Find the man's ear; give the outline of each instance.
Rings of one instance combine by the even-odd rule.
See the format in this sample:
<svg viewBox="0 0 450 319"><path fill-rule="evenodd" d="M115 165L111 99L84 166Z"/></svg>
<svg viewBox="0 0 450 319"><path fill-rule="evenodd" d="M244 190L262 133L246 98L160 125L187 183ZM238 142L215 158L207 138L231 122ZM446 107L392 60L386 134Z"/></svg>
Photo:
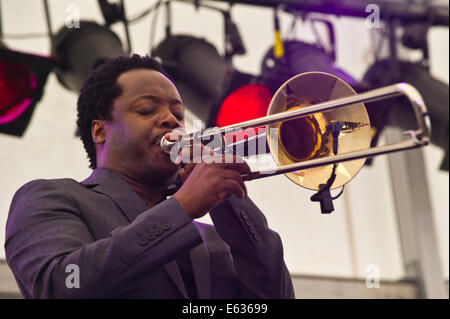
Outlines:
<svg viewBox="0 0 450 319"><path fill-rule="evenodd" d="M104 120L94 120L92 121L91 130L92 138L94 143L97 144L103 144L105 141L105 132L104 128L105 122Z"/></svg>

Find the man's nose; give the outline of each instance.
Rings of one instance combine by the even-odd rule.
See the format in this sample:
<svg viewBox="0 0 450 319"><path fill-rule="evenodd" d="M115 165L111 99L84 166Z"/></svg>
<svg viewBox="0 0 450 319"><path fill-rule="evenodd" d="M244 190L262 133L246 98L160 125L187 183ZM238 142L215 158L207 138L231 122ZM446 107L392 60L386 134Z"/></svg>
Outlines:
<svg viewBox="0 0 450 319"><path fill-rule="evenodd" d="M182 124L176 117L172 112L168 111L167 113L166 111L162 119L162 126L166 128L174 129L182 126Z"/></svg>

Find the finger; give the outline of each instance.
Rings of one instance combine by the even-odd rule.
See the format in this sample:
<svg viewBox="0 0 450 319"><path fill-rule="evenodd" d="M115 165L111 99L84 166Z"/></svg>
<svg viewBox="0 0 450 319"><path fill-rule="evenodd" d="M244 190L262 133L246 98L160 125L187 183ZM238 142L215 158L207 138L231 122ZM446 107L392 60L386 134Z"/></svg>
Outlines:
<svg viewBox="0 0 450 319"><path fill-rule="evenodd" d="M223 174L224 179L230 180L234 180L235 182L239 183L240 187L243 192L243 195L236 195L240 198L244 198L248 196L248 194L246 186L242 178L240 173L236 171L232 170L226 170Z"/></svg>
<svg viewBox="0 0 450 319"><path fill-rule="evenodd" d="M244 190L239 182L233 179L224 179L223 184L224 189L227 191L227 196L223 199L229 198L234 193L237 197L242 199L245 198L246 194L245 190Z"/></svg>
<svg viewBox="0 0 450 319"><path fill-rule="evenodd" d="M237 166L238 171L242 174L247 174L251 172L251 170L248 164L245 161L241 163L237 163L238 168Z"/></svg>
<svg viewBox="0 0 450 319"><path fill-rule="evenodd" d="M251 172L251 170L247 163L241 158L234 156L233 155L232 162L230 162L230 160L225 161L225 168L235 170L241 173L242 174L247 174Z"/></svg>
<svg viewBox="0 0 450 319"><path fill-rule="evenodd" d="M180 141L186 134L185 130L180 128L179 128L165 134L164 137L165 139L173 142L178 141Z"/></svg>
<svg viewBox="0 0 450 319"><path fill-rule="evenodd" d="M185 182L193 170L196 166L196 164L194 163L189 163L180 169L180 175L182 179L183 182Z"/></svg>

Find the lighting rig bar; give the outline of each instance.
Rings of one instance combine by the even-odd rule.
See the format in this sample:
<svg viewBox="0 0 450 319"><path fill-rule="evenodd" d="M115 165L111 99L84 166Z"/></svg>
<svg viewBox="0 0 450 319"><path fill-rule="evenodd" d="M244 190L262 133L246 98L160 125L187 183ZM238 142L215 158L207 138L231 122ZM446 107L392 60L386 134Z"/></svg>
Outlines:
<svg viewBox="0 0 450 319"><path fill-rule="evenodd" d="M449 8L448 1L445 5L442 2L438 3L432 1L419 3L406 0L323 0L208 0L214 2L226 2L232 4L241 4L274 7L285 5L284 9L289 12L296 11L324 13L339 16L344 16L365 18L370 14L366 12L366 7L370 4L376 4L380 9L380 20L398 20L404 23L427 23L431 25L449 26Z"/></svg>

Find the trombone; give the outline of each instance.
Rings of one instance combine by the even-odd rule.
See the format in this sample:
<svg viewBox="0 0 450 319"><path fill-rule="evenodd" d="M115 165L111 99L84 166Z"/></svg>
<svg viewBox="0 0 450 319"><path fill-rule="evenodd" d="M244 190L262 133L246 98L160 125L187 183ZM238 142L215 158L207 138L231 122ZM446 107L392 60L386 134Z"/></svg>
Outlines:
<svg viewBox="0 0 450 319"><path fill-rule="evenodd" d="M270 103L267 116L223 127L206 130L186 135L184 138L189 146L196 140L210 139L211 135L223 136L235 130L243 130L265 126L267 142L272 156L277 165L276 169L257 171L242 175L243 180L247 181L276 175L284 174L295 183L303 187L314 190L333 189L343 186L355 176L364 164L366 158L426 146L429 142L431 128L430 121L426 106L419 92L412 86L406 83L399 83L358 94L343 80L331 74L319 72L308 72L293 77L287 81L277 90ZM399 96L405 96L413 109L418 127L404 132L408 139L391 144L370 148L371 132L370 123L364 103L390 99ZM161 146L166 153L170 153L171 148L178 143L161 138Z"/></svg>

